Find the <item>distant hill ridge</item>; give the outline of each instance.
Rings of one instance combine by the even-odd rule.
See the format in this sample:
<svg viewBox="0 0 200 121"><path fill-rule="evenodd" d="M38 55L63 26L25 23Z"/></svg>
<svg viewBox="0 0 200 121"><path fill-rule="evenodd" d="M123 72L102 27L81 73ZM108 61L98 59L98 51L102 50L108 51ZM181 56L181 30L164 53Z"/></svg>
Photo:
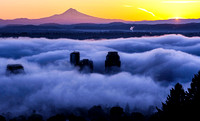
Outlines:
<svg viewBox="0 0 200 121"><path fill-rule="evenodd" d="M73 24L89 23L98 24L104 24L108 23L119 22L135 24L178 24L195 23L200 23L200 19L178 19L180 20L173 19L165 20L147 21L128 21L117 19L107 19L95 17L82 13L76 10L76 9L71 8L61 14L56 14L52 16L38 19L16 18L18 19L6 20L0 19L0 26L11 25L9 24L32 25L36 25L52 23L57 24L64 24L68 25Z"/></svg>
<svg viewBox="0 0 200 121"><path fill-rule="evenodd" d="M0 25L3 26L11 24L17 24L26 25L28 24L37 25L49 23L64 24L71 24L88 23L96 23L101 24L105 23L120 22L125 22L127 21L116 19L106 19L90 16L80 12L75 9L71 8L69 9L63 13L62 14L58 14L48 17L37 19L33 19L21 18L10 20L6 20L0 19Z"/></svg>

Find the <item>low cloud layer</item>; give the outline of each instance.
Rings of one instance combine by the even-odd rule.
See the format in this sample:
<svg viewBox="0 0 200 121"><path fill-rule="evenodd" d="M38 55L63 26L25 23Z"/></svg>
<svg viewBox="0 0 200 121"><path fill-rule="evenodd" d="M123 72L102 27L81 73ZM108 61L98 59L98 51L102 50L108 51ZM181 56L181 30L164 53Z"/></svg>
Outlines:
<svg viewBox="0 0 200 121"><path fill-rule="evenodd" d="M132 38L126 39L104 40L93 41L95 40L82 41L65 39L51 40L41 38L37 39L22 38L16 39L10 38L4 39L0 39L0 93L1 91L0 100L0 113L10 112L14 114L20 114L30 112L34 109L43 114L48 114L51 112L57 112L55 110L72 107L85 107L89 108L94 105L103 105L112 106L117 105L124 106L128 103L132 110L136 109L144 111L152 107L160 106L162 101L166 99L170 89L175 83L180 82L187 88L194 74L200 70L200 57L199 59L200 38L189 38L177 35L167 35L169 36L155 37ZM69 54L74 51L80 51L81 59L87 58L94 61L94 73L90 74L82 74L69 64ZM122 62L121 72L114 75L104 75L104 62L108 51L118 51ZM25 68L26 75L9 76L5 76L6 64L21 63Z"/></svg>

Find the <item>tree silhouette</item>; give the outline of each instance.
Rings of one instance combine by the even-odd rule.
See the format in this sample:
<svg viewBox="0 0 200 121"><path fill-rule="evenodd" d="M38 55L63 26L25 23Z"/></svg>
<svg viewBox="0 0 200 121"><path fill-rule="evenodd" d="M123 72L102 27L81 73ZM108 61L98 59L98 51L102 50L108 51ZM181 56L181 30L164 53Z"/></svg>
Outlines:
<svg viewBox="0 0 200 121"><path fill-rule="evenodd" d="M28 121L44 121L42 115L36 113L36 110L33 110L33 113L28 117Z"/></svg>
<svg viewBox="0 0 200 121"><path fill-rule="evenodd" d="M11 121L27 121L26 117L22 115L21 115L17 117L13 117L15 118L8 120ZM0 119L0 121L1 121L1 120Z"/></svg>
<svg viewBox="0 0 200 121"><path fill-rule="evenodd" d="M165 121L166 120L181 120L185 111L185 108L184 107L186 103L185 98L186 100L186 94L181 84L177 83L175 86L175 88L172 88L170 91L170 96L169 94L165 103L162 103L162 110L158 109L158 110L161 120Z"/></svg>
<svg viewBox="0 0 200 121"><path fill-rule="evenodd" d="M73 114L69 116L69 121L86 121L83 117L79 116L76 116Z"/></svg>
<svg viewBox="0 0 200 121"><path fill-rule="evenodd" d="M121 121L122 119L123 114L124 114L123 108L119 107L112 107L110 110L110 117L111 121Z"/></svg>
<svg viewBox="0 0 200 121"><path fill-rule="evenodd" d="M49 121L66 121L66 117L63 115L58 114L54 116L53 116L46 120Z"/></svg>
<svg viewBox="0 0 200 121"><path fill-rule="evenodd" d="M107 119L106 120L106 115L101 106L94 106L88 110L88 116L91 120L92 121L106 121Z"/></svg>
<svg viewBox="0 0 200 121"><path fill-rule="evenodd" d="M200 120L199 114L200 104L200 72L199 70L198 74L195 74L190 85L190 88L188 90L187 97L188 107L187 105L188 114L190 117L190 119L199 120Z"/></svg>
<svg viewBox="0 0 200 121"><path fill-rule="evenodd" d="M0 121L6 121L5 117L0 115Z"/></svg>
<svg viewBox="0 0 200 121"><path fill-rule="evenodd" d="M189 86L191 86L188 90L189 93L188 94L189 100L193 102L191 103L195 103L196 107L197 105L200 106L199 102L200 100L200 72L199 70L198 74L195 74L193 79L192 80L191 85Z"/></svg>
<svg viewBox="0 0 200 121"><path fill-rule="evenodd" d="M131 115L132 120L135 121L145 121L145 118L143 114L139 112L133 112Z"/></svg>
<svg viewBox="0 0 200 121"><path fill-rule="evenodd" d="M129 115L130 111L130 107L128 103L127 103L125 107L125 111L126 115Z"/></svg>

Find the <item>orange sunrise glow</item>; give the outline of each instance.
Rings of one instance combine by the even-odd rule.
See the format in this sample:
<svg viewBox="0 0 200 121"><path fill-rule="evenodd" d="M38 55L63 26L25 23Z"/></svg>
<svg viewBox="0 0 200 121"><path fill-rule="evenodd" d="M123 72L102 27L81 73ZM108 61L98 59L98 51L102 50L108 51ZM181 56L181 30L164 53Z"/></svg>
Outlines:
<svg viewBox="0 0 200 121"><path fill-rule="evenodd" d="M59 14L65 11L70 8L74 8L82 12L96 17L112 19L119 19L135 21L144 20L158 20L176 18L176 17L186 19L196 18L200 18L200 10L199 12L200 1L189 0L185 1L178 0L172 1L174 0L83 0L27 0L1 0L0 9L1 9L0 14L0 19L5 19L24 18L28 18L32 19L45 17L50 16L55 14Z"/></svg>

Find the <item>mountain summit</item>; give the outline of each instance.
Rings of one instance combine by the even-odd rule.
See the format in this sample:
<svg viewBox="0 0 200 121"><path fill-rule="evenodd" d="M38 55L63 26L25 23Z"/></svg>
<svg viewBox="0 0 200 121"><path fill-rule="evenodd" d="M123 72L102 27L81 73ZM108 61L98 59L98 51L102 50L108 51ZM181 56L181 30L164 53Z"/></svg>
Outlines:
<svg viewBox="0 0 200 121"><path fill-rule="evenodd" d="M69 9L62 14L80 14L80 12L79 12L75 9L71 8Z"/></svg>
<svg viewBox="0 0 200 121"><path fill-rule="evenodd" d="M38 19L16 18L18 19L8 20L6 20L0 19L0 26L3 26L11 24L31 25L37 25L50 23L61 24L75 24L86 23L103 24L115 22L126 22L130 23L130 22L131 21L127 21L116 19L105 19L91 16L80 12L75 9L71 8L66 11L60 14L56 14L52 16ZM178 20L171 19L173 20L166 20L148 21L139 21L131 22L131 23L136 24L178 24L195 23L200 23L200 19L181 19L177 21Z"/></svg>
<svg viewBox="0 0 200 121"><path fill-rule="evenodd" d="M58 14L48 17L37 19L23 19L5 20L1 20L0 18L0 25L17 24L24 24L22 25L29 24L36 25L49 23L64 24L71 24L88 23L95 23L100 24L104 23L119 22L126 22L122 20L112 19L105 19L91 16L80 12L75 9L71 8L69 9L63 13L62 14Z"/></svg>

